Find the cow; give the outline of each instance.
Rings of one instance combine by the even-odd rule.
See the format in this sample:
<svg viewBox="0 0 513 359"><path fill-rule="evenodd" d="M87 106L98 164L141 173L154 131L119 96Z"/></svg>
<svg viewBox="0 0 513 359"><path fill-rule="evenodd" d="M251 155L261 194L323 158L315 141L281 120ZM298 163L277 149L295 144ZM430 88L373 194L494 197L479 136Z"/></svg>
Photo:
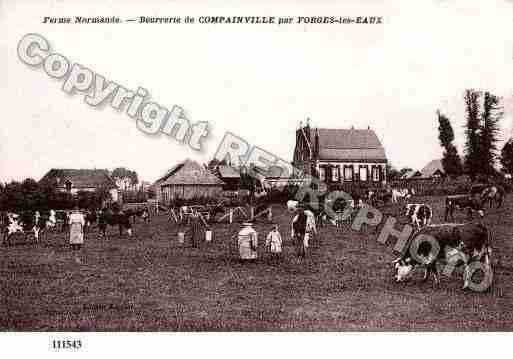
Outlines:
<svg viewBox="0 0 513 359"><path fill-rule="evenodd" d="M287 206L287 210L292 213L296 211L298 207L299 203L298 201L294 200L288 200L286 204Z"/></svg>
<svg viewBox="0 0 513 359"><path fill-rule="evenodd" d="M484 255L485 263L489 266L492 249L490 243L490 233L487 227L481 223L468 223L464 224L446 223L427 226L411 235L403 251L403 255L393 261L395 272L395 278L397 282L403 282L410 278L414 270L419 267L424 267L424 281L428 279L430 272L433 276L436 284L440 286L440 271L436 264L447 264L453 266L464 264L464 281L463 290L469 286L471 278L469 265L474 261L480 261ZM437 245L433 245L427 238L433 238ZM421 237L425 235L430 237Z"/></svg>
<svg viewBox="0 0 513 359"><path fill-rule="evenodd" d="M9 246L13 245L11 239L14 234L20 233L26 235L33 234L34 243L39 243L39 236L45 228L45 221L41 215L37 211L34 213L26 211L20 215L13 213L8 213L3 216L2 222L3 246Z"/></svg>
<svg viewBox="0 0 513 359"><path fill-rule="evenodd" d="M57 211L56 214L56 223L58 227L60 227L61 232L63 232L69 230L69 214L65 211Z"/></svg>
<svg viewBox="0 0 513 359"><path fill-rule="evenodd" d="M107 239L107 229L108 225L114 226L118 226L120 235L121 237L123 234L123 230L125 229L128 235L132 237L132 226L130 222L129 217L122 211L115 213L109 209L102 209L98 217L98 222L99 236Z"/></svg>
<svg viewBox="0 0 513 359"><path fill-rule="evenodd" d="M127 217L131 218L134 224L136 223L136 218L142 218L143 222L147 222L149 218L149 213L147 209L145 208L139 208L133 209L129 208L124 211Z"/></svg>
<svg viewBox="0 0 513 359"><path fill-rule="evenodd" d="M98 215L96 211L94 210L88 210L83 213L85 221L84 232L88 230L93 224L97 223Z"/></svg>
<svg viewBox="0 0 513 359"><path fill-rule="evenodd" d="M57 219L55 209L54 211L53 209L49 211L49 215L47 220L46 221L46 228L50 230L52 230L56 229L57 223Z"/></svg>
<svg viewBox="0 0 513 359"><path fill-rule="evenodd" d="M410 224L417 230L419 230L424 227L431 224L433 213L432 209L429 205L423 204L405 204L404 214L408 219Z"/></svg>
<svg viewBox="0 0 513 359"><path fill-rule="evenodd" d="M487 201L489 204L489 208L493 208L493 204L495 203L496 207L499 208L502 206L504 195L504 189L500 186L489 186L491 187L486 187L481 193L481 206L482 204L483 208Z"/></svg>
<svg viewBox="0 0 513 359"><path fill-rule="evenodd" d="M378 190L374 191L367 191L367 199L369 203L373 206L377 206L380 202L384 205L385 205L392 200L392 192L381 190Z"/></svg>
<svg viewBox="0 0 513 359"><path fill-rule="evenodd" d="M473 212L477 212L482 219L484 216L484 212L482 202L474 196L468 195L454 195L450 196L447 196L445 200L445 213L444 217L447 222L448 218L454 219L453 213L455 209L467 209L467 217L471 220L473 216Z"/></svg>

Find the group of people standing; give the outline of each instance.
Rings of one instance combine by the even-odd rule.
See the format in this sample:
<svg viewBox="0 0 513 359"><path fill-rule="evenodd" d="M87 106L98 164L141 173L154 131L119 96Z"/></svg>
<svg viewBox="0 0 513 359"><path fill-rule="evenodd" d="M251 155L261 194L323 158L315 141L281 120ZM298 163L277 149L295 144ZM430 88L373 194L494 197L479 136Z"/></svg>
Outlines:
<svg viewBox="0 0 513 359"><path fill-rule="evenodd" d="M298 206L296 213L291 222L291 236L298 260L305 258L310 239L316 232L315 221L312 213L311 213L302 206ZM242 228L238 235L238 246L240 259L244 261L251 261L257 259L258 255L258 238L257 233L253 228L251 223L244 223ZM279 230L279 226L275 223L272 229L266 236L265 246L269 249L273 260L281 259L283 246L283 240Z"/></svg>

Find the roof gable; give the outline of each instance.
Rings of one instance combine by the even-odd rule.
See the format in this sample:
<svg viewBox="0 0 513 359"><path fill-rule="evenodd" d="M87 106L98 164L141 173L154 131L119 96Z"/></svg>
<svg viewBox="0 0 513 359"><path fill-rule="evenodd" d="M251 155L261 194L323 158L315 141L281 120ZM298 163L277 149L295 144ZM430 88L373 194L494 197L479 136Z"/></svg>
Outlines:
<svg viewBox="0 0 513 359"><path fill-rule="evenodd" d="M441 159L435 159L437 160L433 160L426 165L421 171L422 175L422 177L427 178L432 177L435 175L444 175L445 173L443 168L442 161Z"/></svg>
<svg viewBox="0 0 513 359"><path fill-rule="evenodd" d="M156 182L162 186L171 185L216 185L221 186L225 183L218 178L202 165L187 158L186 160L170 169L167 174Z"/></svg>
<svg viewBox="0 0 513 359"><path fill-rule="evenodd" d="M106 187L110 189L117 188L115 181L110 176L106 170L102 169L51 169L40 181L40 183L50 183L52 182L57 183L57 187L63 187L70 181L73 188L93 188Z"/></svg>
<svg viewBox="0 0 513 359"><path fill-rule="evenodd" d="M240 178L240 170L237 169L229 165L220 165L218 168L218 172L220 177L223 178L231 178L236 179Z"/></svg>
<svg viewBox="0 0 513 359"><path fill-rule="evenodd" d="M341 129L313 128L310 130L311 138L315 138L316 134L319 136L319 151L318 155L320 160L373 160L386 161L386 155L385 150L375 132L370 129Z"/></svg>

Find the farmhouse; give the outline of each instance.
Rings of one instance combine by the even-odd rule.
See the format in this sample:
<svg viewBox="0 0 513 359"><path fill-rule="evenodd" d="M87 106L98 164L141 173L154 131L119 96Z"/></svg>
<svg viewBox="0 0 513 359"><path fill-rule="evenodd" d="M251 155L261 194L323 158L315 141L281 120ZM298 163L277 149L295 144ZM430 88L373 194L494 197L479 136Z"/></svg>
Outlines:
<svg viewBox="0 0 513 359"><path fill-rule="evenodd" d="M154 186L156 194L157 200L164 204L169 204L170 201L177 198L184 199L189 199L201 197L214 197L220 194L223 189L224 182L218 178L202 165L187 158L186 160L174 166L162 177L155 182Z"/></svg>
<svg viewBox="0 0 513 359"><path fill-rule="evenodd" d="M387 160L385 151L375 132L370 129L341 129L311 128L308 120L306 126L301 126L296 132L296 141L293 159L294 168L298 169L303 174L315 175L322 181L328 183L334 183L360 181L367 182L380 182L385 181Z"/></svg>
<svg viewBox="0 0 513 359"><path fill-rule="evenodd" d="M443 168L442 161L441 159L435 159L437 160L433 160L426 165L420 172L421 172L421 178L436 178L445 177L445 172Z"/></svg>
<svg viewBox="0 0 513 359"><path fill-rule="evenodd" d="M68 192L74 194L78 193L80 191L87 191L92 192L102 188L107 189L111 195L113 201L119 201L118 189L114 180L110 176L107 170L101 169L52 169L44 175L40 181L41 184L51 184L56 185L57 189L63 192Z"/></svg>

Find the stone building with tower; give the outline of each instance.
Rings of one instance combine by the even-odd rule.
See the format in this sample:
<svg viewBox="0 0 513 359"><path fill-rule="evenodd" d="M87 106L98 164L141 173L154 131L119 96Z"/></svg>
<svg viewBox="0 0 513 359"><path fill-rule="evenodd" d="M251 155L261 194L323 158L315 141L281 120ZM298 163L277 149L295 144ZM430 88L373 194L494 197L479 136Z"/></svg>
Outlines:
<svg viewBox="0 0 513 359"><path fill-rule="evenodd" d="M312 128L309 121L296 130L296 142L293 157L293 166L301 172L300 174L316 176L321 182L330 183L357 182L380 183L386 181L386 174L387 158L384 148L375 132L371 129L354 129Z"/></svg>

